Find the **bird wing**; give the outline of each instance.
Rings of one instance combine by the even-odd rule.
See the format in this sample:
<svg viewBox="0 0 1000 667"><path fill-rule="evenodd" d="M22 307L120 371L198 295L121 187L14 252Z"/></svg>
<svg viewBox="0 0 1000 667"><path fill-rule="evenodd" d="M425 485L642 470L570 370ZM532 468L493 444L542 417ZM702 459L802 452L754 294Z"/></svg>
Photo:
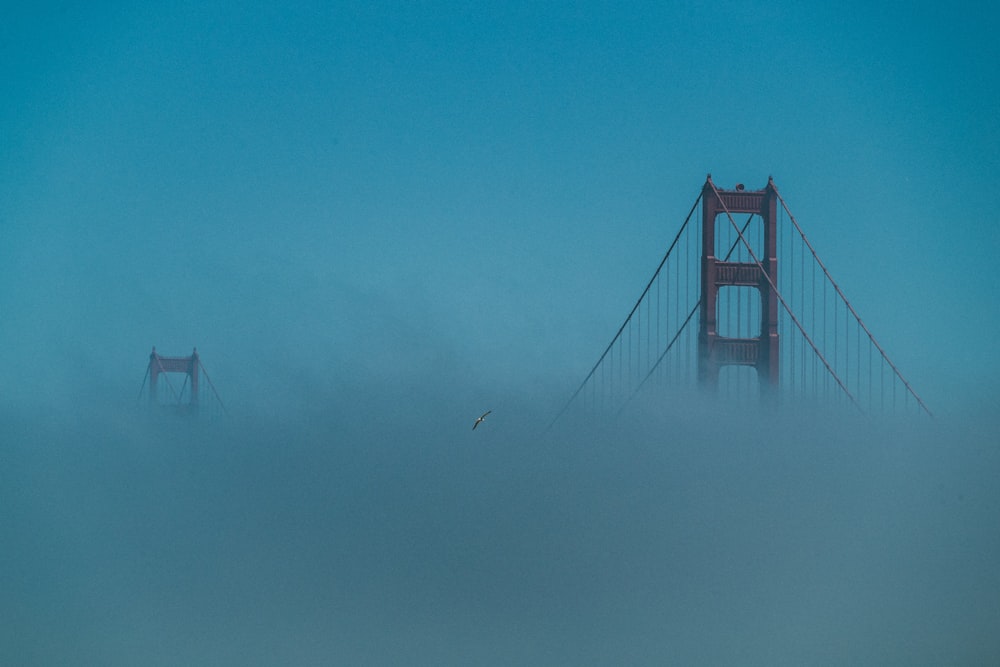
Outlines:
<svg viewBox="0 0 1000 667"><path fill-rule="evenodd" d="M474 424L472 428L475 430L479 423L483 421L484 421L485 417L492 412L492 410L488 410L475 420Z"/></svg>

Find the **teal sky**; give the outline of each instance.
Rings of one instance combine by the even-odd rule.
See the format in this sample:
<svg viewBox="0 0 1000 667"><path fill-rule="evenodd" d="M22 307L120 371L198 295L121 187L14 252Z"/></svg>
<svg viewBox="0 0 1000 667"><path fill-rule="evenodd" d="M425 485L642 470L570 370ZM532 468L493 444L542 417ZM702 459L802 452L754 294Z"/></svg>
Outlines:
<svg viewBox="0 0 1000 667"><path fill-rule="evenodd" d="M195 344L231 401L253 404L266 391L261 376L281 371L363 380L441 372L441 360L509 391L523 385L569 390L591 365L641 290L710 171L719 185L762 187L770 174L858 312L920 392L940 413L996 389L997 360L982 336L999 325L991 258L999 236L988 192L1000 164L997 15L986 3L768 3L760 2L612 3L197 3L110 3L12 10L0 30L4 99L0 106L0 213L3 219L0 352L2 393L19 401L49 401L98 388L113 401L136 393L150 345L167 354L186 354ZM264 372L244 365L251 357L277 369Z"/></svg>

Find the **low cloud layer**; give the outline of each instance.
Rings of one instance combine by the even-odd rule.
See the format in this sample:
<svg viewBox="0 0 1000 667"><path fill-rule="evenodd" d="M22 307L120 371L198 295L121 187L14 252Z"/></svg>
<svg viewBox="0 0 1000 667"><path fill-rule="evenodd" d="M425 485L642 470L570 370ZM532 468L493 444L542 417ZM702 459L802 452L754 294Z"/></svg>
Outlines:
<svg viewBox="0 0 1000 667"><path fill-rule="evenodd" d="M827 415L757 415L693 405L655 410L641 408L616 424L570 413L546 434L543 419L511 400L473 432L473 417L429 392L413 408L377 409L362 393L353 407L203 424L125 414L53 418L6 413L0 537L3 543L0 661L9 664L195 665L352 664L468 665L701 664L986 664L1000 652L997 629L1000 494L994 484L1000 453L986 436L996 425L894 424Z"/></svg>

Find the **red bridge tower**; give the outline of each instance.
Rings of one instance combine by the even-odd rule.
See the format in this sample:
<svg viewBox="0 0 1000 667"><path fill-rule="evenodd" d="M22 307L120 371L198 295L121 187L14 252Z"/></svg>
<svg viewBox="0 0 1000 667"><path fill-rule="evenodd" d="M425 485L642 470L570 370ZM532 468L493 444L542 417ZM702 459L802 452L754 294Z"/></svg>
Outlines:
<svg viewBox="0 0 1000 667"><path fill-rule="evenodd" d="M150 355L148 370L150 384L149 391L149 400L152 405L157 403L158 378L161 373L183 373L187 375L186 382L190 384L190 397L187 405L179 404L184 410L194 413L198 411L199 391L199 374L200 362L198 353L195 347L191 355L186 357L167 357L159 355L154 346Z"/></svg>
<svg viewBox="0 0 1000 667"><path fill-rule="evenodd" d="M740 184L733 190L716 189L709 174L702 192L702 242L701 277L702 291L698 345L698 376L702 385L713 389L717 387L720 367L727 365L751 366L756 369L762 389L776 387L779 379L778 301L771 286L777 284L776 230L777 206L777 193L771 178L763 190L746 192ZM745 286L759 289L761 303L761 322L758 336L750 338L723 337L718 334L718 289L728 286ZM715 257L717 217L723 216L720 223L730 227L733 213L758 214L763 220L763 247L751 250L761 263L727 262Z"/></svg>

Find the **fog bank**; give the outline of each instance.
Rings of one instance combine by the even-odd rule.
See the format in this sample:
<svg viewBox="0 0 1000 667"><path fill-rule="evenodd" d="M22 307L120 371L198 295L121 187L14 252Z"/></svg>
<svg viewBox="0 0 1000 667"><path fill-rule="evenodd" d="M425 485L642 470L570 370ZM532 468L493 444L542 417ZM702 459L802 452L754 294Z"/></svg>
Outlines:
<svg viewBox="0 0 1000 667"><path fill-rule="evenodd" d="M0 662L20 665L527 664L873 664L888 665L989 664L1000 652L1000 542L997 444L984 437L996 425L900 424L818 414L778 419L694 407L648 410L614 424L572 415L544 434L514 400L472 432L473 413L454 413L449 402L429 393L414 409L303 410L293 415L202 424L130 414L54 418L5 413L0 534L3 543Z"/></svg>

